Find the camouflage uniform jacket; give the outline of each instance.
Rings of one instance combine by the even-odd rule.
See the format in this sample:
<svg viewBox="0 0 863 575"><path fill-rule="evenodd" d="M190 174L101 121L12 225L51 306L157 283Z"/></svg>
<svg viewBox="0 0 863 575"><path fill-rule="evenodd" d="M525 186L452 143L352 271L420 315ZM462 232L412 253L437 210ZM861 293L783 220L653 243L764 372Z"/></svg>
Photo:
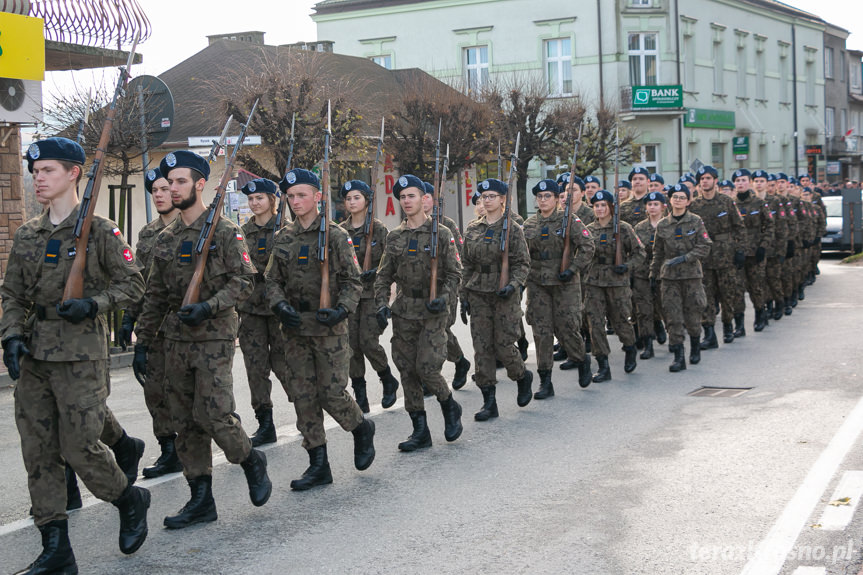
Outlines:
<svg viewBox="0 0 863 575"><path fill-rule="evenodd" d="M701 262L710 252L712 242L701 218L687 210L679 219L670 214L664 217L657 226L653 255L650 268L650 277L665 280L699 279L703 276ZM683 263L670 267L666 264L667 260L683 255L685 259Z"/></svg>
<svg viewBox="0 0 863 575"><path fill-rule="evenodd" d="M273 232L275 224L275 216L270 217L269 221L263 226L257 224L254 216L242 226L242 232L245 237L246 244L250 250L250 257L257 271L254 277L254 288L250 296L237 304L237 310L241 313L245 313L264 316L269 316L273 315L267 300L266 288L264 279L264 275L274 243Z"/></svg>
<svg viewBox="0 0 863 575"><path fill-rule="evenodd" d="M620 212L620 220L625 222L633 227L648 217L644 200L646 195L637 200L633 195L621 202L619 208Z"/></svg>
<svg viewBox="0 0 863 575"><path fill-rule="evenodd" d="M464 240L460 230L456 222L451 218L443 214L440 220L440 224L446 227L451 233L455 240L455 245L460 256L462 256L462 252L464 243Z"/></svg>
<svg viewBox="0 0 863 575"><path fill-rule="evenodd" d="M176 313L180 308L194 272L196 259L194 249L208 214L207 210L188 227L180 215L158 235L153 250L153 259L142 311L135 331L141 345L151 345L164 318L164 332L167 339L187 342L236 339L238 325L238 318L235 306L250 295L253 289L253 277L256 272L249 255L247 245L239 227L221 216L216 223L200 289L200 301L208 303L211 309L212 316L195 327L182 323Z"/></svg>
<svg viewBox="0 0 863 575"><path fill-rule="evenodd" d="M808 212L805 203L798 197L790 196L790 203L793 217L795 217L797 224L797 245L800 246L802 241L809 237L811 224L804 211Z"/></svg>
<svg viewBox="0 0 863 575"><path fill-rule="evenodd" d="M634 228L634 230L645 250L645 258L631 270L633 277L644 279L648 279L650 272L650 263L652 258L656 229L651 223L649 218L638 223Z"/></svg>
<svg viewBox="0 0 863 575"><path fill-rule="evenodd" d="M773 257L785 257L788 237L788 218L786 213L784 204L779 196L775 194L771 195L766 195L766 201L770 209L770 213L774 221L774 240L773 249L768 251L768 256Z"/></svg>
<svg viewBox="0 0 863 575"><path fill-rule="evenodd" d="M781 200L786 214L786 221L788 228L788 241L799 241L799 225L793 203L793 198L789 196L780 195L778 196Z"/></svg>
<svg viewBox="0 0 863 575"><path fill-rule="evenodd" d="M815 228L816 226L815 238L821 238L826 232L826 210L821 203L812 202L811 205L815 214L816 223Z"/></svg>
<svg viewBox="0 0 863 575"><path fill-rule="evenodd" d="M433 221L428 216L425 222L416 229L409 229L407 219L389 233L384 254L379 267L375 282L375 299L377 308L388 305L392 282L396 283L396 298L392 305L392 313L408 320L422 320L433 315L424 307L430 296L431 272L430 244ZM438 231L438 242L437 253L438 261L437 296L453 304L457 297L462 270L461 259L456 247L456 241L447 226L439 226Z"/></svg>
<svg viewBox="0 0 863 575"><path fill-rule="evenodd" d="M380 221L376 217L372 231L373 237L371 251L371 269L377 268L380 264L385 249L388 232L387 227ZM350 218L341 223L341 227L351 236L355 255L361 269L365 255L366 249L365 235L363 229L363 225L354 229L350 224ZM362 281L363 288L361 299L374 299L374 277Z"/></svg>
<svg viewBox="0 0 863 575"><path fill-rule="evenodd" d="M531 262L529 281L535 284L546 286L564 285L558 277L560 270L564 246L563 227L563 211L557 208L547 217L543 217L539 211L527 219L524 226L524 234L530 254ZM569 233L570 245L570 262L569 269L576 274L576 280L585 274L594 252L594 245L589 231L578 217L571 216Z"/></svg>
<svg viewBox="0 0 863 575"><path fill-rule="evenodd" d="M629 286L630 280L630 273L618 274L614 273L616 245L614 235L613 218L604 226L597 220L588 226L595 248L595 252L584 284L600 287L614 287ZM631 225L621 220L619 227L622 245L623 263L627 265L630 270L635 269L645 260L645 249Z"/></svg>
<svg viewBox="0 0 863 575"><path fill-rule="evenodd" d="M755 256L757 247L763 247L769 255L773 243L774 229L774 222L769 207L764 200L759 199L752 190L744 192L745 197L741 198L740 194L737 195L737 207L746 228L745 241L743 246L746 256Z"/></svg>
<svg viewBox="0 0 863 575"><path fill-rule="evenodd" d="M67 278L76 253L74 231L80 206L56 227L51 223L49 210L23 224L15 233L4 281L0 291L2 298L2 319L0 323L0 337L4 341L12 337L29 335L28 346L34 359L54 362L103 360L108 358L108 331L104 313L125 307L140 299L145 289L140 266L114 222L97 215L93 218L88 244L88 254L84 276L83 298L92 298L97 303L99 315L75 324L57 317L56 305L61 302Z"/></svg>
<svg viewBox="0 0 863 575"><path fill-rule="evenodd" d="M502 260L500 245L504 218L500 218L490 225L484 215L483 217L470 223L465 232L465 244L463 250L463 258L462 289L492 294L500 289L500 275ZM509 284L518 289L525 285L531 266L530 257L523 230L513 219L508 230L509 252Z"/></svg>
<svg viewBox="0 0 863 575"><path fill-rule="evenodd" d="M584 224L586 226L596 220L593 210L585 203L584 202L577 208L576 214L578 217Z"/></svg>
<svg viewBox="0 0 863 575"><path fill-rule="evenodd" d="M704 269L721 269L733 267L733 257L736 251L744 251L745 233L745 225L734 200L728 196L717 192L713 198L709 200L702 196L695 198L689 207L689 211L701 218L712 242L710 254L701 261Z"/></svg>
<svg viewBox="0 0 863 575"><path fill-rule="evenodd" d="M303 228L297 218L277 233L271 257L265 273L267 299L271 307L285 300L299 312L302 324L288 333L302 336L321 336L344 335L348 333L348 321L343 321L331 327L317 321L316 314L320 306L321 284L321 267L318 257L319 217L307 228ZM328 248L329 290L332 309L341 305L351 314L358 306L362 290L360 271L351 240L347 232L336 224L332 224L329 229Z"/></svg>

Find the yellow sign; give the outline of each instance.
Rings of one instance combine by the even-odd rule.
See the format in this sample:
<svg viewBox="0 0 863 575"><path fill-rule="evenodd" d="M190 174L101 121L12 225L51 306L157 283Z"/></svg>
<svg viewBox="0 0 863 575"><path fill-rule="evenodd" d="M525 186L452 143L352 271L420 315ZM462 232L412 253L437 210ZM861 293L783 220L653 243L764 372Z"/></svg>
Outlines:
<svg viewBox="0 0 863 575"><path fill-rule="evenodd" d="M8 13L0 11L0 78L5 78L40 81L44 80L45 60L44 19Z"/></svg>

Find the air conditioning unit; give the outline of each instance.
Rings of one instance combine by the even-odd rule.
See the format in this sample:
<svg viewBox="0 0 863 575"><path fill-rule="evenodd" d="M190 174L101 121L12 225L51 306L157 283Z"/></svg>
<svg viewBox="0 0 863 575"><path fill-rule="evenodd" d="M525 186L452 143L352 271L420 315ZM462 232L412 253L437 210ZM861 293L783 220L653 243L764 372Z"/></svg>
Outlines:
<svg viewBox="0 0 863 575"><path fill-rule="evenodd" d="M0 123L33 124L42 121L42 89L41 82L35 81L0 78Z"/></svg>

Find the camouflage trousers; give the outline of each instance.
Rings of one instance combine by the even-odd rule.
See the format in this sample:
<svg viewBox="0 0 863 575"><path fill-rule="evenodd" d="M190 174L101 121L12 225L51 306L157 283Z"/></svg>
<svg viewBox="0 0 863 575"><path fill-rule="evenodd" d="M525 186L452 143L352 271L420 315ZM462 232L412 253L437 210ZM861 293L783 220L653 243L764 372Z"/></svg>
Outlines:
<svg viewBox="0 0 863 575"><path fill-rule="evenodd" d="M527 288L527 322L532 328L535 344L538 370L551 370L553 366L553 353L554 337L556 336L571 360L583 361L585 357L585 349L580 330L583 309L581 287L578 282L573 281L563 285L544 286L529 281Z"/></svg>
<svg viewBox="0 0 863 575"><path fill-rule="evenodd" d="M108 360L69 362L47 362L26 357L21 361L21 376L14 391L16 424L20 435L22 454L27 474L35 524L40 527L51 521L66 519L65 462L69 463L89 490L97 497L105 501L115 501L128 485L128 480L116 463L112 454L100 438L106 431L108 384ZM110 433L117 433L112 424L107 427Z"/></svg>
<svg viewBox="0 0 863 575"><path fill-rule="evenodd" d="M606 318L609 322L623 345L628 346L636 344L634 330L629 320L632 313L631 302L631 289L627 286L605 287L587 285L584 304L584 309L588 315L593 354L597 356L609 356L610 350L606 330Z"/></svg>
<svg viewBox="0 0 863 575"><path fill-rule="evenodd" d="M516 381L524 376L525 368L523 360L515 345L518 338L522 312L519 298L514 294L507 299L502 299L495 293L486 293L464 290L463 294L470 306L470 326L474 352L476 383L480 389L496 386L496 360L499 359L505 366L509 379Z"/></svg>
<svg viewBox="0 0 863 575"><path fill-rule="evenodd" d="M457 339L452 332L451 327L456 321L458 309L458 297L452 299L448 305L448 321L446 331L447 336L446 349L446 361L455 363L463 356L463 352Z"/></svg>
<svg viewBox="0 0 863 575"><path fill-rule="evenodd" d="M669 346L684 343L686 334L695 337L700 337L703 312L708 303L705 296L705 292L701 278L672 280L664 278L661 283L663 310L668 336Z"/></svg>
<svg viewBox="0 0 863 575"><path fill-rule="evenodd" d="M797 257L796 252L793 258L786 258L782 267L782 280L784 297L790 299L792 298L792 294L796 291L797 287L796 279Z"/></svg>
<svg viewBox="0 0 863 575"><path fill-rule="evenodd" d="M256 412L260 409L272 409L273 405L271 396L272 388L270 374L274 373L291 400L291 395L288 391L287 367L284 349L284 340L277 317L245 313L241 313L238 334L239 342L243 355L250 391L252 407Z"/></svg>
<svg viewBox="0 0 863 575"><path fill-rule="evenodd" d="M303 436L303 447L308 450L325 444L324 410L346 431L351 431L362 423L364 413L347 391L350 350L347 334L323 336L303 336L285 333L285 351L288 365L289 385L297 418L297 428Z"/></svg>
<svg viewBox="0 0 863 575"><path fill-rule="evenodd" d="M754 308L758 310L764 306L767 298L766 269L765 261L757 262L755 256L747 256L745 262L744 273L746 289L749 293L749 296Z"/></svg>
<svg viewBox="0 0 863 575"><path fill-rule="evenodd" d="M661 303L658 289L655 291L651 288L649 279L634 277L632 291L633 308L635 312L636 323L639 337L648 337L655 338L655 331L654 324L656 320L661 319L660 308L661 310Z"/></svg>
<svg viewBox="0 0 863 575"><path fill-rule="evenodd" d="M244 461L250 453L251 443L239 420L232 414L235 410L232 371L235 349L234 340L217 340L194 342L172 340L168 339L165 346L165 370L172 375L166 379L166 398L171 411L174 428L178 435L175 442L177 453L188 479L212 474L212 440L223 450L228 461L235 464Z"/></svg>
<svg viewBox="0 0 863 575"><path fill-rule="evenodd" d="M386 370L388 366L388 359L385 351L378 341L383 330L378 327L374 298L361 299L355 312L349 315L349 339L352 352L349 373L351 378L363 378L366 370L365 359L368 358L373 368L377 373Z"/></svg>
<svg viewBox="0 0 863 575"><path fill-rule="evenodd" d="M404 394L406 411L411 412L424 411L423 385L440 400L444 400L450 396L451 391L441 373L446 354L445 350L448 316L443 313L420 320L408 319L393 314L393 335L391 341L393 360L399 372Z"/></svg>
<svg viewBox="0 0 863 575"><path fill-rule="evenodd" d="M171 436L174 434L174 428L169 407L165 395L165 380L166 376L165 365L165 345L164 334L160 333L149 348L148 354L146 383L142 385L145 403L153 421L153 431L156 438Z"/></svg>
<svg viewBox="0 0 863 575"><path fill-rule="evenodd" d="M716 302L719 302L721 311L721 320L723 324L732 324L735 311L736 302L744 299L744 292L736 269L730 267L714 269L704 268L702 281L706 302L703 312L701 322L704 325L714 326L716 319Z"/></svg>
<svg viewBox="0 0 863 575"><path fill-rule="evenodd" d="M768 257L766 261L765 275L767 285L766 300L777 300L782 301L784 298L784 291L782 277L782 270L785 257Z"/></svg>

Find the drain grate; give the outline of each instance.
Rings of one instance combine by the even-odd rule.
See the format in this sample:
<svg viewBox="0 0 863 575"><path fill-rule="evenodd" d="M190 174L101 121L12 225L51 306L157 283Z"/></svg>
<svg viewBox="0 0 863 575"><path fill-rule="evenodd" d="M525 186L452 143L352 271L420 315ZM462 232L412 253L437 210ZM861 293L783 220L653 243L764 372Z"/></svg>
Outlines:
<svg viewBox="0 0 863 575"><path fill-rule="evenodd" d="M742 395L753 388L750 387L742 388L716 387L704 386L693 391L687 394L688 396L699 397L724 398L734 398Z"/></svg>

